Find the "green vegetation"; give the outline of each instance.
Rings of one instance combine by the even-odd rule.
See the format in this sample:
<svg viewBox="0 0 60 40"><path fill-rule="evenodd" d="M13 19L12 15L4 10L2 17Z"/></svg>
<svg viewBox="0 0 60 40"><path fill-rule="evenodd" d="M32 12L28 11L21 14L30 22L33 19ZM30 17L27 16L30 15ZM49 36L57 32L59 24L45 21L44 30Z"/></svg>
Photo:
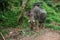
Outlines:
<svg viewBox="0 0 60 40"><path fill-rule="evenodd" d="M26 28L29 27L28 19L26 17L23 17L23 21L21 25L20 24L18 24L18 18L21 11L21 3L23 2L21 0L6 0L8 2L9 6L7 6L9 8L6 10L4 9L4 11L2 11L0 10L0 14L1 16L0 16L0 20L2 20L2 21L0 21L0 28L4 27L3 28L6 28L6 27L22 27L22 28ZM57 29L60 30L60 27L57 25L57 26L52 24L52 25L49 23L56 22L56 23L60 23L60 10L59 7L57 7L58 4L60 6L59 4L60 4L60 3L56 3L56 5L54 3L53 6L50 6L48 5L49 2L47 1L47 4L46 1L43 1L43 6L42 7L44 7L45 10L47 11L46 27L53 28L53 29ZM27 5L26 10L30 10L32 8L32 6L35 2L38 2L42 0L30 0L29 5ZM0 9L2 8L0 7ZM2 1L2 0L1 0ZM4 1L4 0L3 1ZM57 27L58 26L58 27Z"/></svg>
<svg viewBox="0 0 60 40"><path fill-rule="evenodd" d="M22 23L19 24L18 19L21 12L22 0L0 0L0 31L3 35L9 34L9 32L10 32L8 28L23 28L24 30L22 30L22 32L21 31L19 31L19 34L21 32L21 34L22 34L26 36L27 35L35 34L32 31L31 32L29 27L30 25L29 25L28 20L30 19L25 15L25 13L24 13L24 16L22 17ZM46 18L46 23L45 26L46 28L54 29L54 30L60 30L60 2L57 2L57 3L53 3L53 1L50 0L30 0L27 6L27 5L25 10L27 11L30 10L35 2L41 2L41 1L43 2L43 4L42 7L47 11L47 18ZM4 3L5 5L1 5L1 3ZM2 38L0 34L0 39ZM51 2L50 2L51 1ZM6 3L6 4L5 3ZM24 11L23 11L24 12ZM13 30L14 30L14 29Z"/></svg>

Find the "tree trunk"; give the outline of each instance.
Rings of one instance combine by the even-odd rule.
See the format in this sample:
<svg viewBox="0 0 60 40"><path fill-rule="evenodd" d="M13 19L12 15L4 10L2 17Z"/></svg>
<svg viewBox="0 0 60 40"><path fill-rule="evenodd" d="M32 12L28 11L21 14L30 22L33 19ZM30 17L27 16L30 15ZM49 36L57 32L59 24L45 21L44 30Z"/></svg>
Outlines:
<svg viewBox="0 0 60 40"><path fill-rule="evenodd" d="M28 4L30 0L22 0L21 12L18 19L18 23L21 23L22 22L22 18L24 15L26 7Z"/></svg>

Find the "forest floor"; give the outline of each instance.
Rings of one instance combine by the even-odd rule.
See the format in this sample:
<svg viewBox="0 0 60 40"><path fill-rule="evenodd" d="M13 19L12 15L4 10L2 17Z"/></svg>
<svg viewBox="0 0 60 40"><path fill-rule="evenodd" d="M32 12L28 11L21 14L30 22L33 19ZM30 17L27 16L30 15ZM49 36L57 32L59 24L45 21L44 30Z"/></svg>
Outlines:
<svg viewBox="0 0 60 40"><path fill-rule="evenodd" d="M60 34L58 32L54 31L46 30L42 30L42 32L41 30L39 34L35 34L30 37L26 37L20 40L60 40Z"/></svg>
<svg viewBox="0 0 60 40"><path fill-rule="evenodd" d="M48 29L49 28L43 29L39 30L41 31L35 32L28 30L30 31L24 31L26 30L22 31L20 30L24 30L19 28L13 28L15 29L11 28L8 28L10 29L6 29L9 30L9 33L5 35L4 36L5 39L8 40L60 40L60 31ZM4 39L0 39L1 40L2 40ZM27 32L28 32L28 33L27 34Z"/></svg>

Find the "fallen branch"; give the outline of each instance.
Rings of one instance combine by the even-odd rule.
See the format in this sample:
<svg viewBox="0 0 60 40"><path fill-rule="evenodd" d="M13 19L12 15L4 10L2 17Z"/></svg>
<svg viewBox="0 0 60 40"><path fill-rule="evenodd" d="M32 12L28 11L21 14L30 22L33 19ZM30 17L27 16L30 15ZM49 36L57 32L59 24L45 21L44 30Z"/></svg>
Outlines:
<svg viewBox="0 0 60 40"><path fill-rule="evenodd" d="M2 35L3 40L5 40L5 39L2 33L0 32L1 37Z"/></svg>

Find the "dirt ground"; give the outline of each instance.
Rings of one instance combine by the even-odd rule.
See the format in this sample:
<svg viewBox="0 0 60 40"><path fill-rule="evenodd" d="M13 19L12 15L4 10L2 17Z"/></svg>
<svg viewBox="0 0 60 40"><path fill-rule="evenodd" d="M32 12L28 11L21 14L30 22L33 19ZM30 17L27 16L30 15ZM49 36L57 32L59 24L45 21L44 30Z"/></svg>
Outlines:
<svg viewBox="0 0 60 40"><path fill-rule="evenodd" d="M36 34L30 37L26 37L22 39L19 40L60 40L60 34L54 31L46 30L42 31L41 32L41 33L37 35Z"/></svg>
<svg viewBox="0 0 60 40"><path fill-rule="evenodd" d="M25 36L21 35L20 34L17 30L13 30L11 29L9 33L9 36L5 36L6 40L60 40L60 32L58 31L47 29L42 30L41 28L41 30L37 32L33 32L33 34ZM31 30L30 32L28 31L26 31L29 32L30 34Z"/></svg>

